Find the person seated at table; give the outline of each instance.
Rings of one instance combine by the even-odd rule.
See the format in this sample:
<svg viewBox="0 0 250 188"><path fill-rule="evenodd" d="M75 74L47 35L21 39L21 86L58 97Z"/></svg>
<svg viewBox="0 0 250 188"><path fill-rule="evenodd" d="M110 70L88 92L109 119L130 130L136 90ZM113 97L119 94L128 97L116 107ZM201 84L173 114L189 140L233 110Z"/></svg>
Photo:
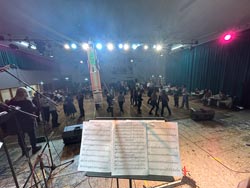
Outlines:
<svg viewBox="0 0 250 188"><path fill-rule="evenodd" d="M200 94L200 91L197 87L194 92L196 94Z"/></svg>
<svg viewBox="0 0 250 188"><path fill-rule="evenodd" d="M212 91L209 89L208 91L207 89L203 92L205 92L204 95L201 100L204 106L205 105L207 105L205 104L210 105L212 95Z"/></svg>
<svg viewBox="0 0 250 188"><path fill-rule="evenodd" d="M211 96L211 100L215 101L213 102L217 104L216 105L218 108L219 106L220 101L226 100L227 98L225 94L221 91L218 91L220 92L212 97Z"/></svg>

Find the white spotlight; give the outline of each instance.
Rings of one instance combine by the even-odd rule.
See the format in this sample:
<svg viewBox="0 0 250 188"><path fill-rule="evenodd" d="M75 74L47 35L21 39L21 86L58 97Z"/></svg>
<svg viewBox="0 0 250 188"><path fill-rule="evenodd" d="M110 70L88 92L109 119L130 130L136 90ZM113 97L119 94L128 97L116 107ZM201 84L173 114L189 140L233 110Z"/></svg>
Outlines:
<svg viewBox="0 0 250 188"><path fill-rule="evenodd" d="M97 49L100 50L102 49L102 44L101 43L97 43L96 46Z"/></svg>
<svg viewBox="0 0 250 188"><path fill-rule="evenodd" d="M84 61L80 60L80 63L83 64L83 62Z"/></svg>
<svg viewBox="0 0 250 188"><path fill-rule="evenodd" d="M123 48L123 44L119 44L118 46L120 50L121 49Z"/></svg>
<svg viewBox="0 0 250 188"><path fill-rule="evenodd" d="M37 48L35 45L31 45L30 48L34 50L38 49Z"/></svg>
<svg viewBox="0 0 250 188"><path fill-rule="evenodd" d="M157 51L161 51L163 47L161 46L163 45L158 44L157 46L156 44L156 49Z"/></svg>
<svg viewBox="0 0 250 188"><path fill-rule="evenodd" d="M137 46L138 48L137 44L133 44L132 47L133 50L136 50Z"/></svg>
<svg viewBox="0 0 250 188"><path fill-rule="evenodd" d="M114 45L112 43L108 43L107 45L107 49L110 51L112 51L114 49Z"/></svg>
<svg viewBox="0 0 250 188"><path fill-rule="evenodd" d="M83 43L82 45L82 49L86 51L90 48L89 47L88 43Z"/></svg>
<svg viewBox="0 0 250 188"><path fill-rule="evenodd" d="M29 43L25 41L21 41L20 44L25 47L28 47L29 45Z"/></svg>
<svg viewBox="0 0 250 188"><path fill-rule="evenodd" d="M67 50L71 49L70 48L69 44L64 44L64 48Z"/></svg>
<svg viewBox="0 0 250 188"><path fill-rule="evenodd" d="M72 43L71 46L72 49L76 49L77 47L78 46L74 43Z"/></svg>
<svg viewBox="0 0 250 188"><path fill-rule="evenodd" d="M123 48L124 48L125 51L129 50L130 47L129 44L124 44Z"/></svg>
<svg viewBox="0 0 250 188"><path fill-rule="evenodd" d="M148 45L144 45L144 50L148 50L149 46Z"/></svg>

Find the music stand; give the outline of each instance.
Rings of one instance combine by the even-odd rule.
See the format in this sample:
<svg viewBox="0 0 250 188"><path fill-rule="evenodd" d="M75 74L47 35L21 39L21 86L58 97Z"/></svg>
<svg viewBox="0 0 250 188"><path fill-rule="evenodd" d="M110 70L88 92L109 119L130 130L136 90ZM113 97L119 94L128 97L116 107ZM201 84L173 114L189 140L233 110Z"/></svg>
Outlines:
<svg viewBox="0 0 250 188"><path fill-rule="evenodd" d="M119 188L119 179L128 179L129 183L129 188L132 188L132 181L133 179L138 180L146 180L157 181L174 182L174 177L172 176L162 176L154 175L138 176L136 175L132 176L128 175L116 176L111 175L111 173L90 172L89 172L88 173L87 171L86 176L91 177L98 177L111 178L115 178L117 183L117 187ZM165 120L163 117L143 117L145 118L137 117L113 117L115 118L109 117L96 117L96 120Z"/></svg>

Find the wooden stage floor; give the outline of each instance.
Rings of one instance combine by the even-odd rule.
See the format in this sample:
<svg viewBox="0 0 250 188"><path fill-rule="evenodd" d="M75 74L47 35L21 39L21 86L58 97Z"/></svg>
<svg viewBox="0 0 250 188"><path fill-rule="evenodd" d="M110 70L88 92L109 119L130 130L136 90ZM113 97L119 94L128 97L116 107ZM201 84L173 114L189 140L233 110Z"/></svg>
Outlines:
<svg viewBox="0 0 250 188"><path fill-rule="evenodd" d="M215 118L211 121L201 121L197 122L190 119L189 110L177 108L173 107L173 99L170 95L170 107L173 115L169 116L165 108L165 117L167 121L173 121L178 122L180 151L182 167L186 168L187 172L188 182L175 187L195 187L194 185L201 188L236 188L240 181L250 176L250 148L248 145L250 142L250 111L246 110L237 112L229 110L216 108L211 109L215 110ZM97 117L108 117L111 115L106 112L107 105L105 100L103 105L97 112L92 99L85 99L84 107L85 109L85 119L81 119L65 117L62 109L62 105L59 106L59 120L61 124L59 128L51 129L47 126L46 129L50 139L50 147L54 164L58 165L74 159L74 162L68 166L64 165L55 169L49 182L48 186L55 188L74 188L78 187L91 188L106 188L110 187L117 188L116 179L87 177L85 176L85 172L78 172L77 169L79 156L80 144L69 145L65 146L61 137L64 127L70 125L80 124L85 120L95 119ZM21 156L21 151L18 145L16 136L8 136L5 139L15 171L17 175L19 184L23 185L31 171L26 158ZM148 114L150 107L147 103L147 97L144 97L142 108L142 114L137 114L137 108L130 105L129 98L127 95L124 107L124 113L120 114L117 102L115 102L114 111L114 117L155 117ZM4 150L0 148L0 187L7 188L15 187L13 179ZM155 187L165 182L154 181L134 180L132 182L133 188L138 187ZM198 99L190 100L190 107L197 109L202 108L207 109L211 108L202 106ZM49 157L49 152L47 146L43 156L44 163L48 165ZM125 188L129 187L128 180L120 180L119 184L121 188ZM43 126L39 125L37 131L37 136L44 136ZM39 179L43 179L39 165L35 170ZM36 163L37 155L31 155L31 162L33 166ZM26 187L31 186L33 180L31 178ZM45 147L45 142L40 144ZM80 116L78 111L76 117Z"/></svg>

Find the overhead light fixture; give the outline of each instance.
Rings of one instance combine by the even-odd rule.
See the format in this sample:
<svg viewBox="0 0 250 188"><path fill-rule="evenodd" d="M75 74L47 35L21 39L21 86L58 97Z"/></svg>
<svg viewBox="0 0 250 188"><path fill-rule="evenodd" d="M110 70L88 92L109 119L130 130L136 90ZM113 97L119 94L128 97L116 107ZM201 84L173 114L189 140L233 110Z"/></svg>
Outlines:
<svg viewBox="0 0 250 188"><path fill-rule="evenodd" d="M121 49L123 48L123 44L119 44L118 46L120 50Z"/></svg>
<svg viewBox="0 0 250 188"><path fill-rule="evenodd" d="M25 47L29 47L29 43L25 41L21 41L20 44Z"/></svg>
<svg viewBox="0 0 250 188"><path fill-rule="evenodd" d="M182 44L176 44L172 46L171 51L173 51L181 48L185 46Z"/></svg>
<svg viewBox="0 0 250 188"><path fill-rule="evenodd" d="M89 49L89 44L87 43L83 43L82 45L82 49L86 51Z"/></svg>
<svg viewBox="0 0 250 188"><path fill-rule="evenodd" d="M138 46L136 45L138 44L132 44L132 49L135 50L136 50Z"/></svg>
<svg viewBox="0 0 250 188"><path fill-rule="evenodd" d="M149 46L148 45L144 45L143 49L144 47L144 50L148 50Z"/></svg>
<svg viewBox="0 0 250 188"><path fill-rule="evenodd" d="M107 45L107 49L110 51L114 50L114 45L112 43L108 43Z"/></svg>
<svg viewBox="0 0 250 188"><path fill-rule="evenodd" d="M155 46L157 47L155 48L157 51L161 51L163 49L162 45L159 44Z"/></svg>
<svg viewBox="0 0 250 188"><path fill-rule="evenodd" d="M80 60L80 63L83 64L83 62L84 61Z"/></svg>
<svg viewBox="0 0 250 188"><path fill-rule="evenodd" d="M102 44L101 43L97 43L96 46L97 49L100 50L102 49Z"/></svg>
<svg viewBox="0 0 250 188"><path fill-rule="evenodd" d="M38 49L37 48L35 45L31 45L30 48L34 50Z"/></svg>
<svg viewBox="0 0 250 188"><path fill-rule="evenodd" d="M64 49L69 50L70 48L69 44L64 44Z"/></svg>
<svg viewBox="0 0 250 188"><path fill-rule="evenodd" d="M123 47L125 51L129 50L130 47L129 44L126 43L126 45L125 43Z"/></svg>
<svg viewBox="0 0 250 188"><path fill-rule="evenodd" d="M72 49L77 49L77 45L74 43L72 43L71 46Z"/></svg>

